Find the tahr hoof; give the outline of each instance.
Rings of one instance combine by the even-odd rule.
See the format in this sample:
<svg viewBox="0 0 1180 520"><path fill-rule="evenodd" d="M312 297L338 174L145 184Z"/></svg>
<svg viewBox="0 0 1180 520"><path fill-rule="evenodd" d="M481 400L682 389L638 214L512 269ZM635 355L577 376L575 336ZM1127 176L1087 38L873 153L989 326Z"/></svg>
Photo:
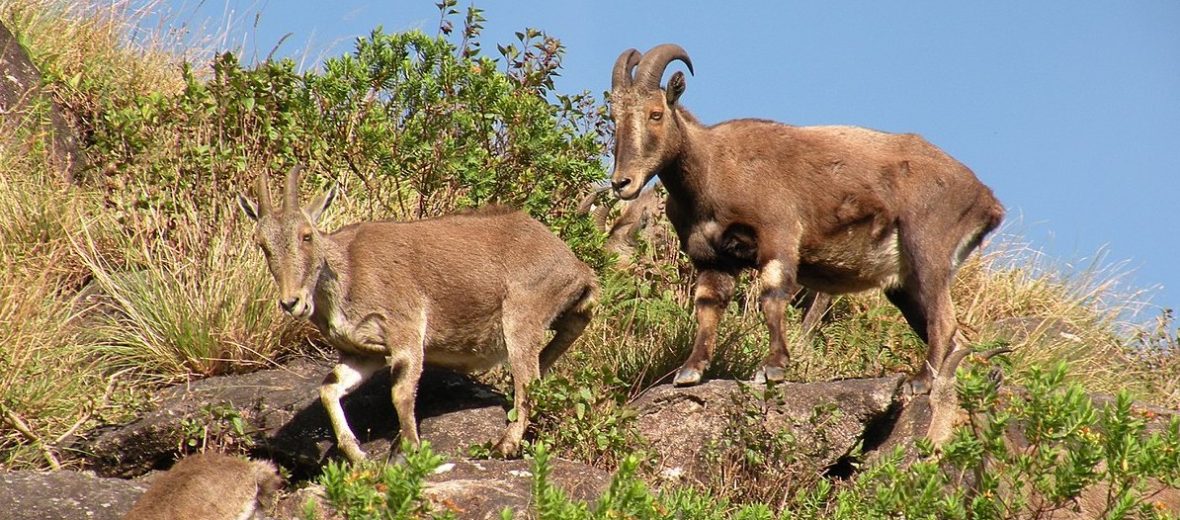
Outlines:
<svg viewBox="0 0 1180 520"><path fill-rule="evenodd" d="M677 372L673 380L673 386L692 386L700 383L701 379L701 373L699 370L691 368L680 368Z"/></svg>
<svg viewBox="0 0 1180 520"><path fill-rule="evenodd" d="M765 384L768 382L778 383L785 380L785 370L781 367L767 366L763 366L756 372L753 379L753 383L758 384Z"/></svg>
<svg viewBox="0 0 1180 520"><path fill-rule="evenodd" d="M359 443L354 439L338 442L338 448L351 463L358 463L364 461L367 457L366 453L360 448Z"/></svg>

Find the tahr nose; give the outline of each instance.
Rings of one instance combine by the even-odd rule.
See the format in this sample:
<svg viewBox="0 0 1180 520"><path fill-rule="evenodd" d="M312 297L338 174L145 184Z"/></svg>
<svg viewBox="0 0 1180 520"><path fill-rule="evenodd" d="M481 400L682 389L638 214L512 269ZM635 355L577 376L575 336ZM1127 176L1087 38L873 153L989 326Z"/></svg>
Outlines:
<svg viewBox="0 0 1180 520"><path fill-rule="evenodd" d="M300 302L300 298L297 296L289 298L280 300L280 305L284 311L288 313L292 313L296 307Z"/></svg>
<svg viewBox="0 0 1180 520"><path fill-rule="evenodd" d="M612 186L613 190L617 193L630 184L632 180L628 178L624 178L619 180L612 180Z"/></svg>

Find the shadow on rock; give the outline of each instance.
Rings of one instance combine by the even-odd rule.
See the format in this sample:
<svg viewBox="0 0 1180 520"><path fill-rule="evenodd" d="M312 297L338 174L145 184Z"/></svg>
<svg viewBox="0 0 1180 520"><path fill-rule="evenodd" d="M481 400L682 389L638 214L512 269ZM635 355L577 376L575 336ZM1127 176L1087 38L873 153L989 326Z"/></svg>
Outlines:
<svg viewBox="0 0 1180 520"><path fill-rule="evenodd" d="M335 451L335 437L319 397L319 386L331 366L308 360L298 360L282 367L247 374L214 377L164 390L159 406L130 424L96 430L75 444L77 458L103 476L133 477L170 465L192 431L192 425L228 420L226 411L245 422L253 455L276 460L297 475L314 474ZM455 373L430 370L424 374L418 391L417 411L421 438L431 442L437 453L460 457L468 446L498 439L506 424L507 399L492 388ZM364 448L375 458L386 455L396 441L398 424L391 400L390 380L386 371L360 387L344 400L345 413Z"/></svg>
<svg viewBox="0 0 1180 520"><path fill-rule="evenodd" d="M428 370L423 374L418 390L416 406L420 437L430 442L435 452L457 457L463 456L469 446L499 439L507 423L507 398L492 387L478 383L463 375L439 370ZM330 457L343 458L336 448L335 436L325 409L319 400L317 383L312 398L301 402L281 416L281 426L265 438L265 449L286 466L317 471ZM342 400L346 418L366 453L373 458L385 457L395 451L399 436L397 416L391 401L391 381L388 371L382 371Z"/></svg>
<svg viewBox="0 0 1180 520"><path fill-rule="evenodd" d="M819 472L839 471L849 455L860 446L879 442L880 430L897 415L903 376L810 383L784 383L767 392L765 386L725 380L716 380L692 387L656 386L629 405L637 412L636 426L640 434L659 456L659 469L664 477L678 479L684 478L706 485L716 475L715 458L720 445L741 435L740 428L757 428L752 434L780 435L791 440L793 452L808 466Z"/></svg>

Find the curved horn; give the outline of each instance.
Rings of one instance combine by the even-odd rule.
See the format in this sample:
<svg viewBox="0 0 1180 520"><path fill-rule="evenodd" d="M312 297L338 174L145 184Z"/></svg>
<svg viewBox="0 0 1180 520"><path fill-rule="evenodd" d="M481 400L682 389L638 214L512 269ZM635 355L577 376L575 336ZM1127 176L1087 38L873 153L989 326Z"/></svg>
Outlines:
<svg viewBox="0 0 1180 520"><path fill-rule="evenodd" d="M635 77L635 85L646 88L658 89L664 72L671 61L678 60L683 62L687 67L690 73L694 73L691 61L686 51L678 45L672 44L662 44L655 47L643 55L638 67Z"/></svg>
<svg viewBox="0 0 1180 520"><path fill-rule="evenodd" d="M594 186L590 192L581 201L576 211L576 215L587 215L590 211L594 203L601 194L611 189L609 184L601 186Z"/></svg>
<svg viewBox="0 0 1180 520"><path fill-rule="evenodd" d="M300 174L303 168L302 164L297 164L290 169L287 175L284 193L284 210L292 210L299 208L299 191L298 187Z"/></svg>
<svg viewBox="0 0 1180 520"><path fill-rule="evenodd" d="M267 184L266 174L260 174L256 179L255 185L254 189L260 215L272 213L272 203L270 193Z"/></svg>
<svg viewBox="0 0 1180 520"><path fill-rule="evenodd" d="M614 66L612 76L612 90L623 87L631 86L633 79L631 72L634 67L639 64L642 55L635 48L624 50L617 59Z"/></svg>

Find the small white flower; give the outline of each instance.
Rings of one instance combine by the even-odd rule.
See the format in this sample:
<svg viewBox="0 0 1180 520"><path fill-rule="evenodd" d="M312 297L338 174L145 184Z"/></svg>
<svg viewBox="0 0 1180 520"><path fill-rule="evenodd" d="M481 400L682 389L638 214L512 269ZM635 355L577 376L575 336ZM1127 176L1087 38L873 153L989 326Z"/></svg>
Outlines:
<svg viewBox="0 0 1180 520"><path fill-rule="evenodd" d="M679 480L684 474L684 470L680 467L676 467L666 468L662 471L660 475L663 479L671 481Z"/></svg>

